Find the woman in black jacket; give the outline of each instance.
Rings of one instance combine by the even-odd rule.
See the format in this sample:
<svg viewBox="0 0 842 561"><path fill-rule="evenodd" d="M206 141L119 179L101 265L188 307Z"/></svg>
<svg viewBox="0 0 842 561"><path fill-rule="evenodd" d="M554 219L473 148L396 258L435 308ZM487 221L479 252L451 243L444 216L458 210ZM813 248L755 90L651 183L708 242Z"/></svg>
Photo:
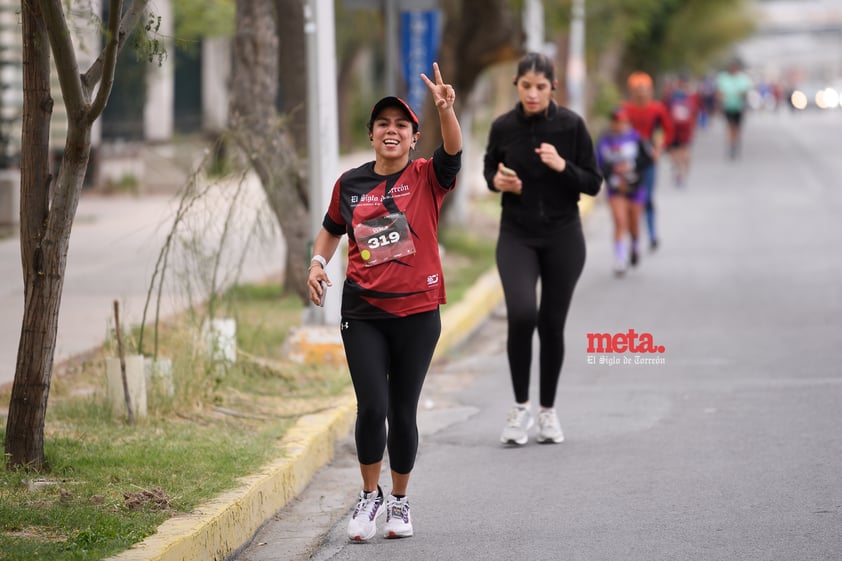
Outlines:
<svg viewBox="0 0 842 561"><path fill-rule="evenodd" d="M492 124L484 161L484 175L490 190L502 193L502 214L496 256L507 308L508 324L507 350L515 401L501 436L502 443L522 445L528 441L528 431L534 421L530 407L529 390L533 334L537 326L540 342L539 370L540 374L538 428L537 442L558 443L564 439L554 405L564 354L564 327L573 292L585 262L585 244L578 207L580 193L596 196L602 183L591 137L582 118L554 101L551 95L557 84L552 63L544 54L529 53L519 61L514 81L520 102L510 111L497 118ZM537 298L537 284L541 280L540 305Z"/></svg>

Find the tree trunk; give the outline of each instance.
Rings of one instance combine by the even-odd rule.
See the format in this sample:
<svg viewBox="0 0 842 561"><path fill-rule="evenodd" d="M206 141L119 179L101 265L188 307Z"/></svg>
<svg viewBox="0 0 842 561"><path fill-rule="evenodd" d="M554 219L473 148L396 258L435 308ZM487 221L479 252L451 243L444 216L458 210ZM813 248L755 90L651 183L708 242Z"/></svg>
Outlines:
<svg viewBox="0 0 842 561"><path fill-rule="evenodd" d="M443 78L453 85L457 96L454 109L459 116L482 72L491 65L507 61L515 61L523 52L524 35L516 20L507 0L441 0L445 20L440 53L438 59ZM427 95L423 112L422 134L418 147L417 157L429 157L441 141L441 131L432 97ZM450 221L449 212L454 198L447 197L442 208L442 219L445 224ZM470 18L461 16L470 13Z"/></svg>
<svg viewBox="0 0 842 561"><path fill-rule="evenodd" d="M8 420L5 446L8 465L25 466L38 470L44 466L44 423L51 379L58 327L58 320L70 234L90 153L90 124L79 125L68 114L68 135L60 173L51 195L48 151L49 127L53 101L50 95L50 53L45 21L37 3L23 1L22 7L24 46L24 71L24 125L22 133L22 147L21 248L24 284L24 312Z"/></svg>
<svg viewBox="0 0 842 561"><path fill-rule="evenodd" d="M309 223L305 182L292 138L275 107L278 84L278 47L275 0L237 0L237 29L234 44L234 69L230 119L230 126L235 139L243 150L260 178L270 206L278 221L286 243L287 253L284 271L284 290L298 295L306 301L306 268L308 256ZM290 44L303 44L303 26L296 36L287 38Z"/></svg>
<svg viewBox="0 0 842 561"><path fill-rule="evenodd" d="M24 287L24 312L7 425L5 447L7 465L39 470L44 467L44 428L56 343L59 315L70 235L90 154L90 134L93 121L101 112L111 91L117 54L143 11L148 0L134 0L126 11L122 11L122 1L112 2L113 17L109 18L107 47L85 74L80 74L68 26L60 0L21 0L21 11L23 50L23 110L21 180L21 250ZM49 132L53 101L50 94L50 54L54 57L68 118L68 133L58 178L52 189L49 171ZM92 99L91 94L98 83L97 95Z"/></svg>
<svg viewBox="0 0 842 561"><path fill-rule="evenodd" d="M365 134L365 129L351 127L352 116L354 96L354 83L360 60L364 52L363 45L355 45L353 52L347 52L337 60L339 64L337 82L338 135L340 150L347 153L353 150L356 138Z"/></svg>
<svg viewBox="0 0 842 561"><path fill-rule="evenodd" d="M53 102L50 93L50 59L49 44L44 21L38 3L21 0L21 11L23 47L23 89L22 146L30 149L22 150L21 175L21 255L24 280L25 309L14 381L7 422L5 449L8 465L29 465L37 469L43 465L44 423L52 366L51 359L42 364L42 354L27 351L42 346L53 349L55 345L55 335L51 335L33 311L44 299L43 290L46 284L43 263L44 259L41 241L49 207L50 176L49 171L49 133Z"/></svg>
<svg viewBox="0 0 842 561"><path fill-rule="evenodd" d="M438 60L444 79L453 85L457 95L455 108L458 115L464 102L468 99L481 73L488 67L498 63L515 60L522 54L524 35L516 20L507 0L443 0L441 3L445 19L440 52ZM418 148L419 156L428 157L441 142L440 126L431 96L427 96L423 112L422 135ZM470 17L462 16L470 13Z"/></svg>
<svg viewBox="0 0 842 561"><path fill-rule="evenodd" d="M308 113L306 104L307 94L307 57L305 41L303 34L304 24L304 2L300 0L276 0L277 18L277 37L285 39L278 42L278 63L281 92L281 110L286 116L287 127L292 138L293 146L301 154L308 145L307 129L308 125Z"/></svg>

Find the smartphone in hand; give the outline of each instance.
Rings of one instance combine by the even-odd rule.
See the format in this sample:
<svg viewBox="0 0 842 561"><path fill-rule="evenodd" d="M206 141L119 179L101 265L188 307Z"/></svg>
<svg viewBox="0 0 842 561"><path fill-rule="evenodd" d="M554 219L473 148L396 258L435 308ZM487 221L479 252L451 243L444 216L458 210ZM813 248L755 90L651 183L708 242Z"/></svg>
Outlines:
<svg viewBox="0 0 842 561"><path fill-rule="evenodd" d="M325 282L326 281L320 280L319 282L321 290L321 295L319 299L318 306L323 307L324 307L325 298L326 296L327 286Z"/></svg>
<svg viewBox="0 0 842 561"><path fill-rule="evenodd" d="M516 177L517 173L512 169L505 166L506 165L501 165L499 169L502 174L511 177Z"/></svg>

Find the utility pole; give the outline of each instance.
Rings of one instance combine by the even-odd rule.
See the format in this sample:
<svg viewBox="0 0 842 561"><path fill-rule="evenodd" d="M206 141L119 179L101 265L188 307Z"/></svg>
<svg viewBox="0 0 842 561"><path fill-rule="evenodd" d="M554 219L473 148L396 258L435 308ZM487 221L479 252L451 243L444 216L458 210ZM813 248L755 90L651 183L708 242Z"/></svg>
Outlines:
<svg viewBox="0 0 842 561"><path fill-rule="evenodd" d="M585 54L585 0L573 0L568 59L567 65L568 107L584 118L586 109L584 92L586 75Z"/></svg>
<svg viewBox="0 0 842 561"><path fill-rule="evenodd" d="M398 2L391 0L384 0L385 22L386 33L385 42L385 95L399 95L398 86L398 74L400 49L398 40L399 26L399 9Z"/></svg>
<svg viewBox="0 0 842 561"><path fill-rule="evenodd" d="M523 9L523 24L526 35L526 47L528 52L544 53L545 49L545 38L544 15L543 5L541 0L526 0Z"/></svg>
<svg viewBox="0 0 842 561"><path fill-rule="evenodd" d="M304 13L308 66L308 170L312 240L320 230L323 217L330 199L338 165L338 135L337 124L338 116L336 82L335 23L333 0L305 0ZM340 298L344 277L341 254L337 253L331 260L326 269L328 275L333 283L326 296L324 308L310 306L309 323L317 325L338 324L340 320Z"/></svg>

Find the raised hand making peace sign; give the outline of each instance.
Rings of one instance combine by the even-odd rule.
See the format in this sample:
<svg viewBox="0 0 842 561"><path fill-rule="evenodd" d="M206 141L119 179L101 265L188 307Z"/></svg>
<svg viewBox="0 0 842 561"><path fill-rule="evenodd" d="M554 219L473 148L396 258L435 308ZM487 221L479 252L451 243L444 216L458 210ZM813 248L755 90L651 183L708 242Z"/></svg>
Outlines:
<svg viewBox="0 0 842 561"><path fill-rule="evenodd" d="M454 104L456 96L454 88L450 85L444 83L438 64L434 62L433 66L435 83L424 74L420 74L431 93L438 112L441 128L443 147L448 154L458 154L462 149L462 141L461 130L454 109Z"/></svg>
<svg viewBox="0 0 842 561"><path fill-rule="evenodd" d="M433 66L435 80L435 84L423 73L419 74L428 87L432 94L436 106L440 111L452 108L456 97L454 88L450 85L444 83L441 74L438 64L434 61Z"/></svg>

